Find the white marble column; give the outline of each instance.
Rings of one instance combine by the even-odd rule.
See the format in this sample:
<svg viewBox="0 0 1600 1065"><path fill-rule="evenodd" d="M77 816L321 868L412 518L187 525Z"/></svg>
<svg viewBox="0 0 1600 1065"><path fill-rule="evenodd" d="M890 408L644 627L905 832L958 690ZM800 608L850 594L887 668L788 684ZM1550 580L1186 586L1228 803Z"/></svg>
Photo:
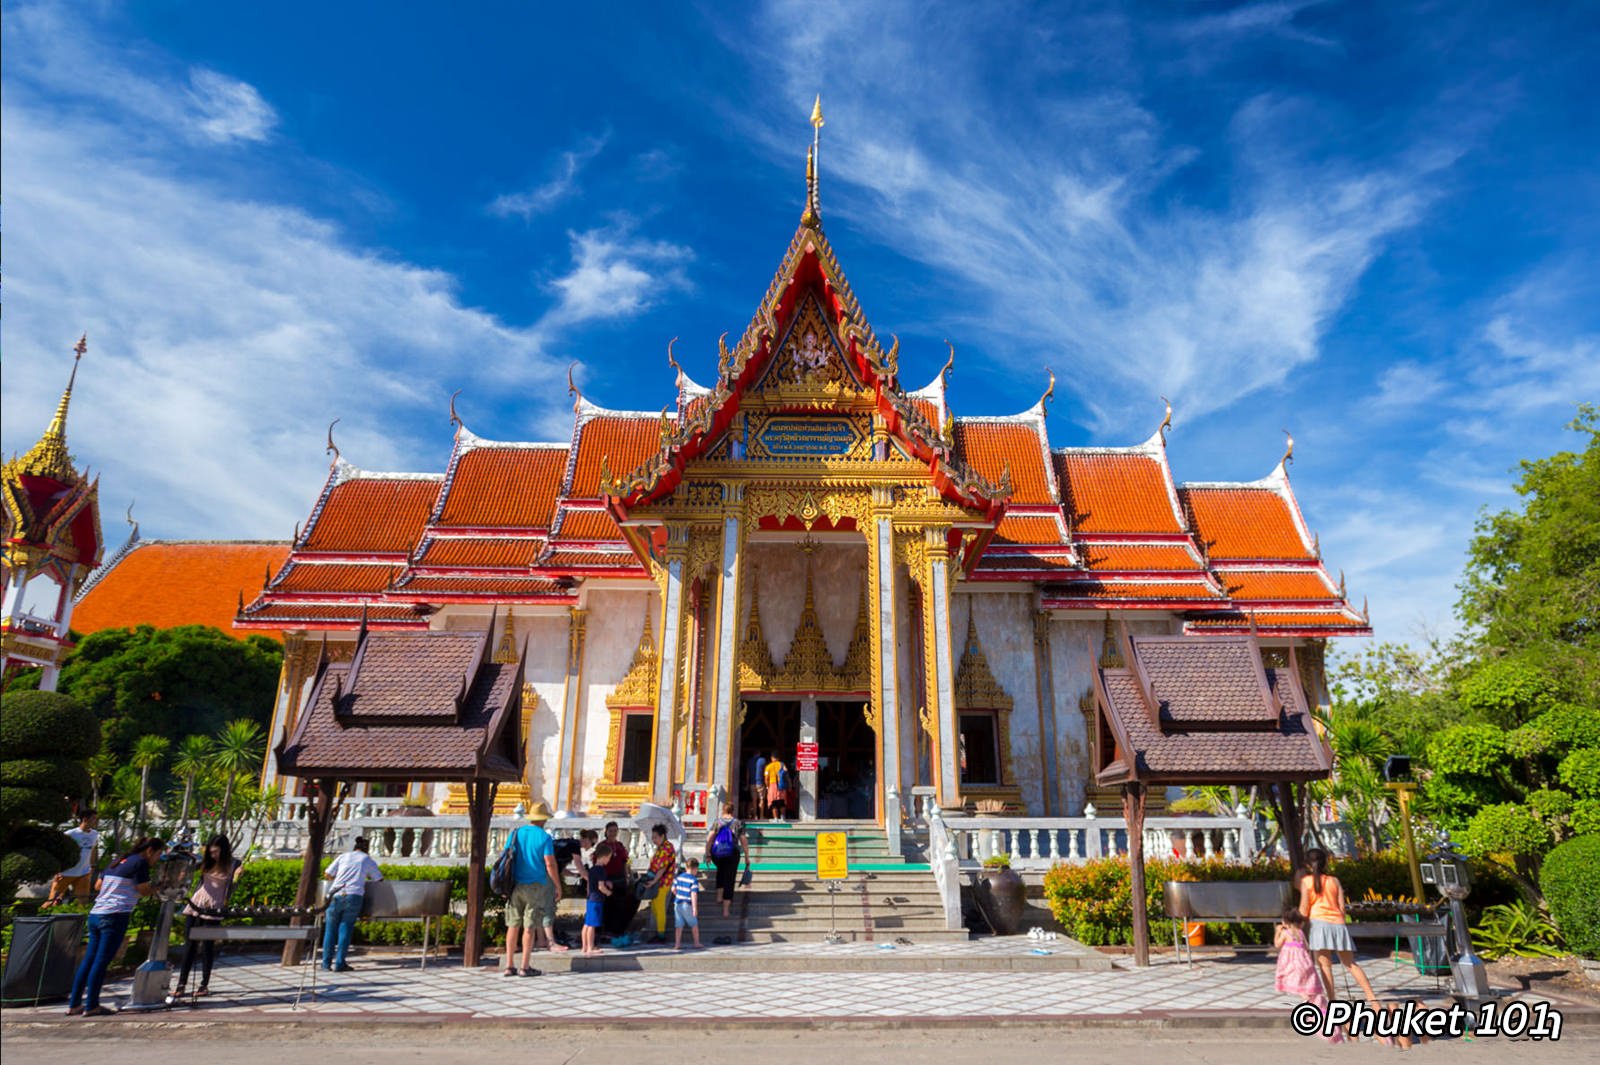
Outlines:
<svg viewBox="0 0 1600 1065"><path fill-rule="evenodd" d="M734 761L732 723L739 694L737 687L738 667L738 621L741 575L740 543L741 537L742 484L724 485L724 499L728 509L724 522L719 584L715 655L716 670L713 708L715 745L709 766L711 783L722 788L724 795L730 795L737 784L738 774Z"/></svg>
<svg viewBox="0 0 1600 1065"><path fill-rule="evenodd" d="M960 805L958 763L959 729L954 702L954 669L950 625L950 607L948 581L949 552L944 528L932 528L925 531L930 578L930 596L925 608L931 611L934 640L929 665L934 671L937 699L937 721L940 734L939 763L936 769L940 807L950 808Z"/></svg>
<svg viewBox="0 0 1600 1065"><path fill-rule="evenodd" d="M880 748L884 791L902 792L900 757L900 705L897 631L900 619L896 615L895 561L891 520L886 508L875 517L875 550L871 553L877 570L873 575L875 632L872 638L880 643L880 672L874 683L881 717ZM880 795L880 812L885 808ZM881 499L875 496L874 503L879 504ZM887 503L886 493L881 502Z"/></svg>
<svg viewBox="0 0 1600 1065"><path fill-rule="evenodd" d="M683 576L686 561L688 526L673 525L668 527L663 595L662 622L658 682L657 711L653 740L654 762L651 776L653 801L665 806L671 803L672 771L678 691L678 658L680 653L683 605Z"/></svg>
<svg viewBox="0 0 1600 1065"><path fill-rule="evenodd" d="M555 799L559 809L575 815L582 814L577 804L579 792L578 752L579 714L587 611L574 606L569 612L569 642L561 712L560 741Z"/></svg>
<svg viewBox="0 0 1600 1065"><path fill-rule="evenodd" d="M804 821L814 821L817 815L816 795L818 772L814 770L800 772L796 767L796 752L790 751L782 755L785 761L795 770L794 774L799 783L799 820ZM800 713L799 743L817 743L818 727L818 703L815 695L806 695L801 699Z"/></svg>
<svg viewBox="0 0 1600 1065"><path fill-rule="evenodd" d="M285 633L285 645L276 700L268 733L266 751L263 763L261 785L263 789L277 785L280 778L276 760L276 750L285 740L291 723L289 719L296 689L300 683L300 665L305 638L304 632Z"/></svg>

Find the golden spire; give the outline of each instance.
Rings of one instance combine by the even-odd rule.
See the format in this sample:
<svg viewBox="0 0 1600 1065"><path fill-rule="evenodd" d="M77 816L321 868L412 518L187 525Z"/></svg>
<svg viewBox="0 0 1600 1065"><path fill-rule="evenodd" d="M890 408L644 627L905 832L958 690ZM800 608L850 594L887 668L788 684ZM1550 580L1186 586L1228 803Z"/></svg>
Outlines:
<svg viewBox="0 0 1600 1065"><path fill-rule="evenodd" d="M66 443L66 422L78 364L87 349L86 333L74 347L75 356L72 370L54 415L42 436L13 466L18 472L33 476L48 477L64 482L77 478Z"/></svg>
<svg viewBox="0 0 1600 1065"><path fill-rule="evenodd" d="M817 160L820 153L820 128L824 123L818 93L810 120L813 127L813 145L808 149L807 164L807 200L800 224L810 228L820 228L820 210L818 193Z"/></svg>

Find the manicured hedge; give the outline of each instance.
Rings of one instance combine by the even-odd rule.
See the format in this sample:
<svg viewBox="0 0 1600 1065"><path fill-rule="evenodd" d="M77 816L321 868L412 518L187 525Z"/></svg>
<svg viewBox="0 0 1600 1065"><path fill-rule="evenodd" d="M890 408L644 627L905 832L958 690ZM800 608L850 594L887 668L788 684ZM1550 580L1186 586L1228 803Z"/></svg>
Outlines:
<svg viewBox="0 0 1600 1065"><path fill-rule="evenodd" d="M1105 858L1077 864L1057 864L1046 875L1043 887L1052 912L1069 936L1090 945L1128 944L1133 940L1129 866L1125 858ZM1146 908L1154 941L1160 942L1169 930L1162 899L1165 881L1265 881L1292 880L1286 859L1264 859L1248 865L1228 864L1219 859L1192 861L1155 858L1146 860ZM1396 850L1366 857L1333 860L1329 871L1340 878L1348 901L1362 900L1369 892L1388 897L1411 897L1411 881L1404 855ZM1474 885L1468 908L1472 911L1517 897L1513 883L1493 866L1473 865ZM1208 924L1207 940L1222 943L1260 943L1271 934L1270 926Z"/></svg>
<svg viewBox="0 0 1600 1065"><path fill-rule="evenodd" d="M1600 834L1575 838L1559 845L1546 856L1541 869L1540 886L1557 927L1570 950L1589 958L1600 958Z"/></svg>

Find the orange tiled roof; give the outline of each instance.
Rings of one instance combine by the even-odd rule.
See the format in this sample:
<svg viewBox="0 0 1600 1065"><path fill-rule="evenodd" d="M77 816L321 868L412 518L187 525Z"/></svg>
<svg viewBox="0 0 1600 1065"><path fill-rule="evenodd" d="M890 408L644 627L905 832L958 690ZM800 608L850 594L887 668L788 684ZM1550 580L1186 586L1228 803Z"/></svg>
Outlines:
<svg viewBox="0 0 1600 1065"><path fill-rule="evenodd" d="M358 474L333 484L300 545L303 551L353 554L409 553L416 544L437 499L443 478L395 477Z"/></svg>
<svg viewBox="0 0 1600 1065"><path fill-rule="evenodd" d="M499 447L488 445L473 447L460 457L450 480L436 524L442 526L548 528L569 457L567 447Z"/></svg>
<svg viewBox="0 0 1600 1065"><path fill-rule="evenodd" d="M636 555L629 551L593 551L555 549L540 559L538 564L541 569L557 570L574 569L625 569L642 571L642 567Z"/></svg>
<svg viewBox="0 0 1600 1065"><path fill-rule="evenodd" d="M288 543L204 541L148 541L137 544L99 576L75 607L70 627L81 634L147 624L161 629L188 624L210 625L241 638L251 634L233 630L233 621L240 592L251 596L261 587L268 569L280 569L289 555Z"/></svg>
<svg viewBox="0 0 1600 1065"><path fill-rule="evenodd" d="M604 413L589 418L580 429L571 485L567 495L576 498L595 498L599 496L600 469L603 458L615 476L630 473L657 452L660 444L659 421L656 416Z"/></svg>
<svg viewBox="0 0 1600 1065"><path fill-rule="evenodd" d="M1130 543L1102 544L1098 543L1078 544L1087 569L1102 571L1128 572L1149 571L1197 571L1202 568L1201 564L1184 544L1172 543L1152 544Z"/></svg>
<svg viewBox="0 0 1600 1065"><path fill-rule="evenodd" d="M1197 616L1186 622L1186 627L1193 630L1248 629L1253 615L1257 631L1269 635L1305 630L1343 630L1355 634L1370 634L1368 623L1359 617L1352 617L1351 612L1336 609L1324 611L1257 611L1247 614L1241 611Z"/></svg>
<svg viewBox="0 0 1600 1065"><path fill-rule="evenodd" d="M1185 486L1180 489L1180 495L1190 515L1198 537L1213 560L1250 559L1298 560L1315 557L1301 536L1284 495L1269 487L1223 486Z"/></svg>
<svg viewBox="0 0 1600 1065"><path fill-rule="evenodd" d="M1022 552L1023 553L986 553L979 562L979 571L1042 571L1059 569L1076 570L1080 568L1076 560L1065 554L1038 554Z"/></svg>
<svg viewBox="0 0 1600 1065"><path fill-rule="evenodd" d="M1171 503L1163 464L1155 455L1130 452L1058 451L1054 455L1063 495L1076 533L1182 533Z"/></svg>
<svg viewBox="0 0 1600 1065"><path fill-rule="evenodd" d="M499 595L515 597L565 595L568 591L555 581L544 577L523 576L491 577L440 575L421 573L413 576L394 592L408 597L431 596L442 598L492 596Z"/></svg>
<svg viewBox="0 0 1600 1065"><path fill-rule="evenodd" d="M956 450L959 457L992 484L998 483L1009 465L1013 489L1011 503L1017 505L1052 505L1058 503L1050 483L1050 474L1045 464L1045 453L1036 424L1031 421L966 420L957 418L954 430Z"/></svg>
<svg viewBox="0 0 1600 1065"><path fill-rule="evenodd" d="M546 543L544 537L433 537L427 541L422 555L415 561L416 565L426 567L459 567L463 568L500 567L525 569L531 565Z"/></svg>
<svg viewBox="0 0 1600 1065"><path fill-rule="evenodd" d="M1046 592L1047 598L1059 598L1179 600L1222 599L1221 595L1208 583L1200 579L1165 581L1102 581L1096 580L1074 581L1064 585L1052 585Z"/></svg>
<svg viewBox="0 0 1600 1065"><path fill-rule="evenodd" d="M355 624L360 622L364 611L369 624L404 624L427 627L427 616L418 613L409 605L347 603L343 604L311 604L291 602L277 602L259 606L253 606L239 619L242 627L253 627L262 624L272 624L285 629L290 629L340 623Z"/></svg>
<svg viewBox="0 0 1600 1065"><path fill-rule="evenodd" d="M272 591L276 593L364 593L379 592L387 587L402 567L392 564L315 564L296 560L273 584Z"/></svg>
<svg viewBox="0 0 1600 1065"><path fill-rule="evenodd" d="M1231 598L1237 601L1255 601L1338 600L1338 594L1324 580L1320 569L1300 569L1296 570L1228 570L1218 574Z"/></svg>
<svg viewBox="0 0 1600 1065"><path fill-rule="evenodd" d="M621 530L609 513L603 510L563 508L558 531L560 540L585 541L623 541Z"/></svg>
<svg viewBox="0 0 1600 1065"><path fill-rule="evenodd" d="M1065 542L1061 524L1056 518L1044 516L1007 514L998 524L994 542L998 544L1034 545L1059 545Z"/></svg>

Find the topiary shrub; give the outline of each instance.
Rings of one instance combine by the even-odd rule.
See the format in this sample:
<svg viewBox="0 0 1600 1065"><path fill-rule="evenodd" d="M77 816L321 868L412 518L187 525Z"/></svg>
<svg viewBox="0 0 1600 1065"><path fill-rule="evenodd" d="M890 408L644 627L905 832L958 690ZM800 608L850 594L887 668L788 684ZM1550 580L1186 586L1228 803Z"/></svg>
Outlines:
<svg viewBox="0 0 1600 1065"><path fill-rule="evenodd" d="M1540 885L1553 918L1568 947L1576 953L1589 958L1600 958L1600 836L1588 835L1570 840L1554 848L1546 857L1541 871Z"/></svg>
<svg viewBox="0 0 1600 1065"><path fill-rule="evenodd" d="M0 904L10 904L20 883L44 881L77 861L78 846L52 826L71 815L73 801L82 799L89 788L89 777L80 762L99 751L100 725L93 713L67 697L55 692L24 691L6 694L0 704L0 818Z"/></svg>
<svg viewBox="0 0 1600 1065"><path fill-rule="evenodd" d="M1561 783L1580 797L1594 799L1600 798L1600 747L1574 750L1559 764L1558 775Z"/></svg>

